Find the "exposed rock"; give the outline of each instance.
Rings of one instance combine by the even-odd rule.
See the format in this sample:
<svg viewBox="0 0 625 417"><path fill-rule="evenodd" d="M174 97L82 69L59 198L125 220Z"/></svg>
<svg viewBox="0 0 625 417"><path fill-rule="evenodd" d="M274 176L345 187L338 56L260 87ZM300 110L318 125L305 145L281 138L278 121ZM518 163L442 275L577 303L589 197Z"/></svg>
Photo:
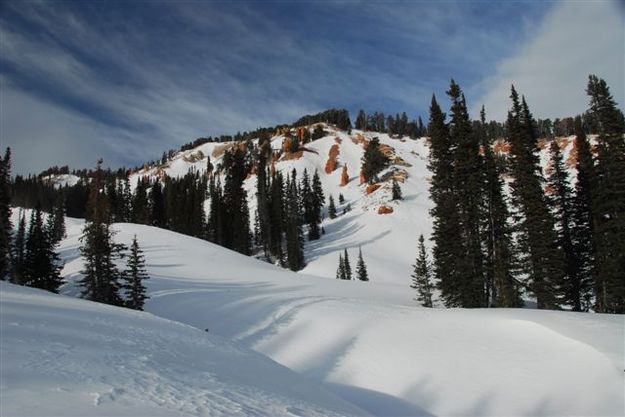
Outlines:
<svg viewBox="0 0 625 417"><path fill-rule="evenodd" d="M511 147L509 143L504 140L500 139L499 139L495 141L493 148L493 152L496 154L509 154Z"/></svg>
<svg viewBox="0 0 625 417"><path fill-rule="evenodd" d="M361 185L365 183L366 182L364 174L364 173L361 169L359 176L359 184Z"/></svg>
<svg viewBox="0 0 625 417"><path fill-rule="evenodd" d="M182 159L186 162L190 163L194 163L199 161L205 158L205 156L203 152L199 150L195 152L191 152L187 154L183 155Z"/></svg>
<svg viewBox="0 0 625 417"><path fill-rule="evenodd" d="M327 163L326 161L325 172L328 174L332 173L337 167L338 165L336 159L340 152L338 144L335 144L330 148Z"/></svg>
<svg viewBox="0 0 625 417"><path fill-rule="evenodd" d="M390 214L394 211L392 207L387 206L383 205L384 206L380 206L378 210L378 214L382 214L380 215L386 214Z"/></svg>
<svg viewBox="0 0 625 417"><path fill-rule="evenodd" d="M345 164L342 169L340 185L341 187L347 185L349 181L349 177L347 169L347 165Z"/></svg>
<svg viewBox="0 0 625 417"><path fill-rule="evenodd" d="M376 184L371 184L367 186L366 190L366 194L368 195L374 192L381 187L381 184L379 183L374 183Z"/></svg>

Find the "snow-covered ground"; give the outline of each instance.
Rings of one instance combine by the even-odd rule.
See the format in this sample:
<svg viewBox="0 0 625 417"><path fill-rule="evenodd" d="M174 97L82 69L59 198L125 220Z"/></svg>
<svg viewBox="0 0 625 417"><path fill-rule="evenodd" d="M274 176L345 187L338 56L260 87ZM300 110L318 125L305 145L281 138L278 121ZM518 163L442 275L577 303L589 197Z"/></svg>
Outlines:
<svg viewBox="0 0 625 417"><path fill-rule="evenodd" d="M205 342L211 345L233 341L239 346L249 347L292 369L358 408L375 415L516 415L624 415L624 320L622 316L514 309L471 310L457 309L426 309L416 306L409 288L391 284L341 281L290 272L194 238L146 226L119 223L117 240L128 243L135 233L146 254L150 280L148 285L151 298L145 307L149 313L199 329L184 328L201 339L207 334L220 336ZM71 283L78 275L81 265L77 250L82 221L68 219L68 238L61 244L61 253L67 264L63 272L70 282L62 291L71 295L77 291ZM15 409L24 405L28 390L20 397L13 396L9 390L22 377L22 371L8 372L2 369L2 399ZM25 351L18 348L10 362L27 361L44 348L47 337L40 334L42 340ZM143 320L145 314L128 312L123 318L125 326L135 329L144 327L144 323L133 323L134 317ZM178 357L193 369L202 369L194 364L197 350ZM108 367L94 368L93 375L83 377L98 381L109 373ZM132 330L120 330L118 344L145 337L131 337ZM53 403L58 401L55 381L44 390ZM138 356L128 352L126 368L131 369ZM235 360L222 367L237 374L238 364ZM261 373L257 375L259 388L270 378ZM165 368L172 358L165 354L159 361ZM188 407L183 413L200 415L200 411ZM7 332L12 344L22 337ZM272 408L258 414L275 415ZM79 356L74 367L88 359ZM186 377L180 377L179 384L187 386ZM122 311L108 307L96 307L109 311ZM153 371L159 376L165 371L157 368ZM66 300L68 306L82 301ZM138 396L145 392L135 387ZM73 359L66 357L68 368ZM71 321L67 328L77 327ZM5 299L6 285L1 292Z"/></svg>

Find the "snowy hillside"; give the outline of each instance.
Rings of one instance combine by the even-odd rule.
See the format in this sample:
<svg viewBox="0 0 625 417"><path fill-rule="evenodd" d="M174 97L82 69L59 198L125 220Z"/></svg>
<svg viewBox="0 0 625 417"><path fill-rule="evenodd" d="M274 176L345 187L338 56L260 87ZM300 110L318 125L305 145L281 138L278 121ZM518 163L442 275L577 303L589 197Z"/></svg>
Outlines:
<svg viewBox="0 0 625 417"><path fill-rule="evenodd" d="M411 267L416 257L417 240L420 233L425 235L427 245L432 226L429 210L433 207L429 195L429 181L431 174L427 167L429 148L426 138L415 139L391 137L387 134L354 130L350 134L322 123L326 132L326 136L305 144L305 151L299 155L284 155L275 162L275 169L288 173L295 167L300 177L305 169L311 174L317 169L327 198L331 194L337 203L340 192L345 198L345 203L338 206L339 214L349 204L353 210L333 220L326 218L322 224L326 232L318 241L306 242L305 253L307 264L302 273L331 278L335 277L340 252L347 248L354 260L361 246L372 281L408 286L410 282ZM219 164L225 150L234 145L230 143L207 143L186 151L177 153L167 164L140 171L131 177L134 184L141 176L183 176L191 168L205 173L207 155L215 167ZM377 136L393 162L391 166L381 173L381 177L392 173L400 183L403 195L403 201L391 201L391 186L390 177L381 183L381 187L368 194L367 184L361 184L360 177L361 161L367 141ZM558 138L565 159L571 169L575 163L573 148L574 137ZM256 207L256 176L252 175L246 181L250 213L254 214ZM548 147L545 141L540 140L541 160L544 169L548 170ZM271 139L273 150L280 150L286 137L279 134ZM331 151L337 153L336 165L330 172L326 171ZM350 182L341 186L342 169L346 165ZM497 142L494 147L496 152L508 152L505 143ZM380 207L392 208L393 212L389 214L378 214ZM291 134L296 135L298 130L292 129Z"/></svg>
<svg viewBox="0 0 625 417"><path fill-rule="evenodd" d="M48 416L124 415L129 416L182 416L197 415L230 416L266 415L277 416L321 416L364 415L362 411L330 394L323 389L264 357L219 337L185 325L156 317L151 314L55 295L42 291L0 282L1 330L1 415Z"/></svg>
<svg viewBox="0 0 625 417"><path fill-rule="evenodd" d="M147 282L151 298L145 307L148 312L201 329L251 348L302 374L360 408L377 415L623 415L624 322L622 316L546 311L498 309L489 310L425 309L417 307L408 288L395 285L332 280L287 271L197 239L152 227L129 224L117 224L118 240L127 244L135 233L146 253L148 270L152 278ZM77 250L82 221L69 219L68 238L62 242L61 253L66 262L64 274L70 282L77 278L82 265ZM75 287L70 283L62 290L75 295Z"/></svg>

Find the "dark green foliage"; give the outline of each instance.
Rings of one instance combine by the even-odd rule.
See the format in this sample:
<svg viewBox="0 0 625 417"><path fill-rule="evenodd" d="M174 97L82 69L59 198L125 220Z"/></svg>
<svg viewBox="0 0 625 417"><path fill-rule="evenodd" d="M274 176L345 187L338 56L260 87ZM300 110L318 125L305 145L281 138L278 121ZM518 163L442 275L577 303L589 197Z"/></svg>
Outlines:
<svg viewBox="0 0 625 417"><path fill-rule="evenodd" d="M285 225L287 254L288 268L294 271L301 270L305 265L303 249L303 236L300 224L300 219L302 216L300 209L297 184L296 171L293 169L291 176L286 185L286 197L285 214L286 218Z"/></svg>
<svg viewBox="0 0 625 417"><path fill-rule="evenodd" d="M315 240L320 238L321 209L322 209L325 199L320 179L316 170L311 185L309 179L306 169L305 169L303 174L300 189L301 206L303 210L304 223L308 225L309 229L309 233L308 234L309 240Z"/></svg>
<svg viewBox="0 0 625 417"><path fill-rule="evenodd" d="M423 235L420 235L419 240L417 260L413 266L412 282L411 287L417 290L416 300L420 302L423 307L432 307L432 290L433 288L431 278L430 264L428 260L425 248Z"/></svg>
<svg viewBox="0 0 625 417"><path fill-rule="evenodd" d="M318 125L314 128L311 139L313 141L321 138L325 136L325 131L322 125Z"/></svg>
<svg viewBox="0 0 625 417"><path fill-rule="evenodd" d="M484 213L482 238L485 249L484 254L485 298L489 307L521 307L523 303L520 296L519 285L514 276L515 268L515 253L511 227L508 224L509 214L503 189L504 184L500 175L503 171L503 163L498 160L491 147L491 139L486 128L484 109L482 107L480 123L476 126L476 135L481 138L481 142L484 150L484 184L483 199Z"/></svg>
<svg viewBox="0 0 625 417"><path fill-rule="evenodd" d="M366 130L367 119L364 110L359 110L355 123L355 129L364 130Z"/></svg>
<svg viewBox="0 0 625 417"><path fill-rule="evenodd" d="M142 310L146 300L149 298L146 293L146 289L144 283L145 280L149 279L145 266L145 258L142 251L139 246L136 235L135 235L132 242L127 262L127 267L124 276L124 281L123 288L126 292L126 297L125 306L137 310Z"/></svg>
<svg viewBox="0 0 625 417"><path fill-rule="evenodd" d="M248 173L248 167L246 164L246 154L245 150L237 146L226 152L224 156L223 163L226 172L226 176L223 193L223 201L224 219L228 220L224 222L223 233L223 245L240 253L248 255L251 253L251 237L249 221L249 215L246 192L243 187L243 183Z"/></svg>
<svg viewBox="0 0 625 417"><path fill-rule="evenodd" d="M66 236L65 217L65 205L62 193L57 199L57 201L47 219L46 231L52 243L56 245Z"/></svg>
<svg viewBox="0 0 625 417"><path fill-rule="evenodd" d="M594 178L592 190L592 210L593 216L596 277L595 290L595 310L600 312L625 314L625 250L625 143L623 136L625 129L623 114L619 111L606 83L595 75L590 75L587 92L590 97L590 106L588 115L593 124L598 127L599 133L597 140L597 154L595 159Z"/></svg>
<svg viewBox="0 0 625 417"><path fill-rule="evenodd" d="M563 254L559 247L552 217L542 187L544 181L541 173L537 151L537 135L533 118L524 99L520 104L518 95L513 86L511 95L512 108L508 115L507 125L510 145L510 173L514 179L511 185L515 224L521 250L523 255L520 259L523 270L527 275L528 287L536 297L538 309L558 308L558 283L562 282L565 273Z"/></svg>
<svg viewBox="0 0 625 417"><path fill-rule="evenodd" d="M357 262L356 271L356 278L361 281L369 281L369 279L367 269L362 255L362 251L360 247L359 248L359 254Z"/></svg>
<svg viewBox="0 0 625 417"><path fill-rule="evenodd" d="M328 215L330 219L333 219L337 217L337 213L336 208L332 194L331 196L330 194L329 199Z"/></svg>
<svg viewBox="0 0 625 417"><path fill-rule="evenodd" d="M582 302L581 309L586 312L591 306L591 296L593 284L596 280L594 237L592 202L592 184L595 180L594 164L588 140L582 126L582 119L578 116L575 120L577 159L576 169L577 173L577 179L573 201L572 239L573 243L574 256L579 266L577 271L578 275L580 297Z"/></svg>
<svg viewBox="0 0 625 417"><path fill-rule="evenodd" d="M345 266L342 254L339 254L339 262L336 274L336 279L340 279L342 280L346 279Z"/></svg>
<svg viewBox="0 0 625 417"><path fill-rule="evenodd" d="M7 279L10 267L10 253L11 231L12 227L10 218L11 214L11 209L10 205L11 199L11 181L10 177L11 161L11 150L7 147L4 158L0 157L0 279Z"/></svg>
<svg viewBox="0 0 625 417"><path fill-rule="evenodd" d="M399 184L395 179L393 179L392 186L392 200L401 200L403 199L400 185Z"/></svg>
<svg viewBox="0 0 625 417"><path fill-rule="evenodd" d="M32 213L25 245L25 253L24 258L22 284L28 286L42 289L57 293L62 281L60 273L62 266L58 256L54 250L54 245L49 236L43 223L42 212L38 206Z"/></svg>
<svg viewBox="0 0 625 417"><path fill-rule="evenodd" d="M165 223L169 229L181 233L191 236L202 238L206 237L206 218L204 208L204 203L207 193L207 178L192 168L184 177L173 178L167 177L164 184L163 191L163 195L165 211Z"/></svg>
<svg viewBox="0 0 625 417"><path fill-rule="evenodd" d="M25 252L26 236L25 216L23 212L21 212L17 230L15 236L13 243L11 257L11 282L21 285L24 285L24 272L26 260Z"/></svg>
<svg viewBox="0 0 625 417"><path fill-rule="evenodd" d="M352 271L347 250L346 248L344 251L343 261L345 274L345 275L344 279L348 280L352 280Z"/></svg>
<svg viewBox="0 0 625 417"><path fill-rule="evenodd" d="M270 189L270 199L269 204L270 220L269 224L270 240L269 246L271 254L280 265L284 265L285 261L284 258L283 243L284 241L283 236L284 226L286 223L286 211L284 193L284 179L282 173L276 172L272 179Z"/></svg>
<svg viewBox="0 0 625 417"><path fill-rule="evenodd" d="M154 181L151 186L150 199L150 216L151 224L154 226L163 228L167 227L166 215L165 210L165 203L164 199L163 190L160 181Z"/></svg>
<svg viewBox="0 0 625 417"><path fill-rule="evenodd" d="M548 185L550 193L549 200L554 218L557 235L558 243L564 255L565 266L564 275L559 283L561 302L571 305L574 311L581 311L581 298L580 265L574 251L572 233L573 225L573 193L568 179L568 175L560 148L555 140L550 144L551 174L548 179Z"/></svg>
<svg viewBox="0 0 625 417"><path fill-rule="evenodd" d="M206 238L212 242L221 245L223 244L224 223L225 221L224 217L225 211L223 205L223 193L219 177L212 176L210 179L208 191L210 202L210 212L207 224Z"/></svg>
<svg viewBox="0 0 625 417"><path fill-rule="evenodd" d="M343 109L330 109L314 115L306 115L297 120L293 125L293 127L303 126L321 122L336 125L340 129L350 131L351 129L351 123L348 110Z"/></svg>
<svg viewBox="0 0 625 417"><path fill-rule="evenodd" d="M110 228L110 210L108 200L104 190L104 175L101 168L102 161L100 160L90 186L89 197L87 205L87 220L83 229L83 234L80 239L81 243L80 250L85 262L85 267L82 272L83 278L78 281L82 297L90 300L119 306L123 305L123 299L119 296L120 283L123 273L119 271L115 262L122 257L123 245L113 243L114 232Z"/></svg>
<svg viewBox="0 0 625 417"><path fill-rule="evenodd" d="M136 186L132 203L132 213L131 220L133 223L146 224L150 224L150 207L147 192L150 185L148 177L141 177L138 181Z"/></svg>
<svg viewBox="0 0 625 417"><path fill-rule="evenodd" d="M338 199L340 204L343 204L345 201L345 199L342 193L339 193L339 195Z"/></svg>
<svg viewBox="0 0 625 417"><path fill-rule="evenodd" d="M362 159L362 165L361 169L365 179L369 183L377 182L377 174L385 168L389 163L388 159L380 150L380 146L379 139L376 137L369 142Z"/></svg>

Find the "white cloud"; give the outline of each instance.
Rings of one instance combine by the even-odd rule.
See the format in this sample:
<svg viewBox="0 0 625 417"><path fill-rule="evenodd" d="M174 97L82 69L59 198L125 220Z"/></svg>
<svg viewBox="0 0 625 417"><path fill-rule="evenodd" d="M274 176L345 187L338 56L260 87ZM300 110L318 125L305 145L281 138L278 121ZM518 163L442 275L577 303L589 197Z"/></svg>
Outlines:
<svg viewBox="0 0 625 417"><path fill-rule="evenodd" d="M528 41L515 56L504 60L497 65L494 75L483 80L480 84L481 90L486 92L474 103L473 114L477 114L483 103L489 119L504 120L510 105L509 97L511 83L525 96L534 115L541 118L552 118L576 115L586 110L588 101L585 91L588 75L592 73L606 80L614 97L622 109L625 98L625 27L622 10L616 2L588 1L559 2L536 28L529 27L530 33Z"/></svg>

